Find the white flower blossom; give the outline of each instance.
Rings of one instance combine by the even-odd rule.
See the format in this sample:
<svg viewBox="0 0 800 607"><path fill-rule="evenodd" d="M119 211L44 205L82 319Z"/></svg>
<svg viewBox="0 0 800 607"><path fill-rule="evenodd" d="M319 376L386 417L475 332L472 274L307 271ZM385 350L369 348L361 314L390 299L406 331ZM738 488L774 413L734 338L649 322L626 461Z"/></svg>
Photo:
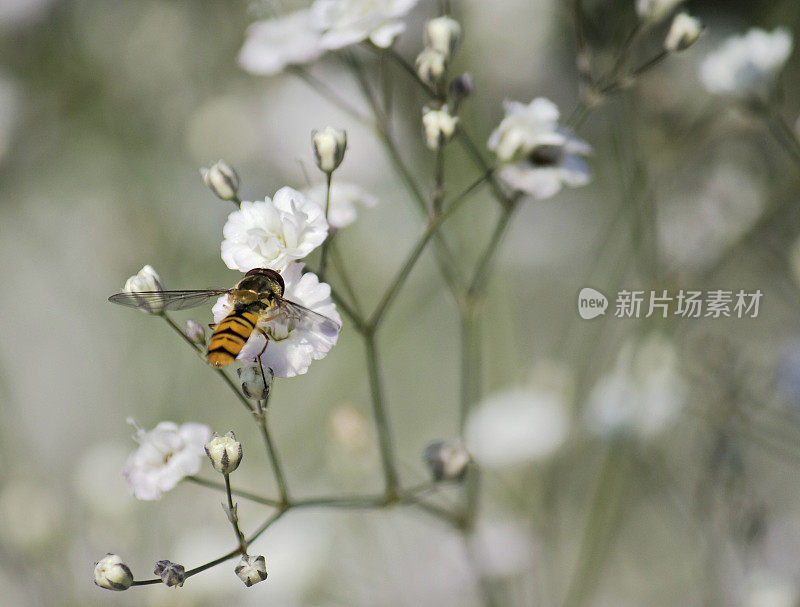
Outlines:
<svg viewBox="0 0 800 607"><path fill-rule="evenodd" d="M700 77L703 84L710 92L718 94L743 95L759 94L772 83L776 74L780 71L791 53L793 46L792 34L785 28L777 28L772 33L753 27L743 36L732 36L725 40L719 48L708 55L700 65Z"/></svg>
<svg viewBox="0 0 800 607"><path fill-rule="evenodd" d="M560 113L556 105L548 99L539 97L527 105L517 102L505 102L506 114L500 124L492 133L487 146L495 152L500 162L504 164L498 171L498 177L509 189L541 199L553 196L564 186L575 187L585 185L591 181L591 170L581 157L591 153L591 147L558 123Z"/></svg>
<svg viewBox="0 0 800 607"><path fill-rule="evenodd" d="M248 28L245 41L239 55L239 64L248 72L260 75L273 75L280 72L289 65L302 64L313 61L319 57L324 51L321 40L321 32L313 26L310 10L302 10L282 17L255 22Z"/></svg>
<svg viewBox="0 0 800 607"><path fill-rule="evenodd" d="M210 440L212 433L207 426L196 423L187 423L180 426L171 422L161 422L153 430L147 431L138 427L134 438L140 445L138 449L130 455L122 471L132 495L142 500L159 500L163 493L175 487L181 479L197 473L205 456L204 446Z"/></svg>
<svg viewBox="0 0 800 607"><path fill-rule="evenodd" d="M665 17L680 4L685 0L636 0L636 10L641 19L652 21L659 21Z"/></svg>
<svg viewBox="0 0 800 607"><path fill-rule="evenodd" d="M270 337L270 341L261 358L262 365L272 369L275 377L292 377L306 373L312 361L323 359L337 342L338 334L328 334L300 327L291 329L288 334L268 323L263 328ZM284 297L336 322L342 323L335 305L331 300L329 284L321 283L315 274L310 272L302 273L304 264L295 262L288 265L281 273L285 283ZM264 348L265 338L260 332L254 331L237 357L241 360L254 360ZM219 323L231 310L227 295L223 295L213 307L214 322Z"/></svg>
<svg viewBox="0 0 800 607"><path fill-rule="evenodd" d="M331 185L331 193L327 219L330 227L340 229L352 224L357 218L356 206L371 207L377 205L378 199L356 184L334 180ZM324 211L326 205L327 189L326 184L321 183L303 190L304 194Z"/></svg>
<svg viewBox="0 0 800 607"><path fill-rule="evenodd" d="M614 369L599 380L590 394L586 409L586 422L590 431L600 436L609 437L631 434L640 438L652 437L667 427L681 410L686 394L686 385L678 371L678 355L673 345L662 337L654 335L648 337L638 344L629 341L622 347Z"/></svg>
<svg viewBox="0 0 800 607"><path fill-rule="evenodd" d="M329 50L337 49L369 39L378 47L389 48L397 36L406 29L402 18L417 4L418 0L316 0L311 8L312 18L316 27L322 31L322 45Z"/></svg>
<svg viewBox="0 0 800 607"><path fill-rule="evenodd" d="M686 49L693 45L701 35L703 28L702 24L699 19L693 17L686 12L680 12L674 17L664 42L664 49L670 52L678 52Z"/></svg>
<svg viewBox="0 0 800 607"><path fill-rule="evenodd" d="M255 202L243 201L240 208L230 214L223 230L224 239L221 245L222 259L229 268L245 272L258 267L266 267L281 271L292 261L304 258L327 238L328 224L320 207L298 191L286 186L277 191L273 198Z"/></svg>
<svg viewBox="0 0 800 607"><path fill-rule="evenodd" d="M567 409L560 391L534 386L514 388L488 397L469 416L466 431L466 445L476 461L481 465L489 467L500 467L544 460L558 449L566 439L569 428Z"/></svg>

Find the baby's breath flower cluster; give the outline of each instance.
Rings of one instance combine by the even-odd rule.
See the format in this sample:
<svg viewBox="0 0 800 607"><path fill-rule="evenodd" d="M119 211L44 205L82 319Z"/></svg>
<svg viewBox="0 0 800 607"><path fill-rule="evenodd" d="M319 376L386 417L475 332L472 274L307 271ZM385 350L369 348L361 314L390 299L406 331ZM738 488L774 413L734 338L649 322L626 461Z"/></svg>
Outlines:
<svg viewBox="0 0 800 607"><path fill-rule="evenodd" d="M572 430L567 388L532 383L481 398L481 312L497 252L515 211L525 199L545 199L592 182L592 146L575 133L590 111L671 54L688 49L701 35L701 22L683 12L674 16L658 55L639 65L631 59L636 41L677 10L678 0L637 0L637 28L611 70L595 78L591 48L580 48L583 93L575 112L564 121L557 104L531 90L528 103L506 100L503 115L486 142L490 157L471 137L460 106L476 91L468 72L454 78L449 72L463 37L462 25L443 2L442 13L424 22L424 47L409 61L392 46L417 0L316 0L306 9L260 21L249 27L238 61L251 74L274 75L288 68L349 115L372 128L424 222L420 236L385 287L373 310L369 313L348 275L348 261L335 254L340 233L357 220L358 209L376 207L377 199L356 183L339 181L340 168L347 159L347 133L330 125L312 131L309 152L320 171L314 184L284 186L262 200L245 200L246 182L223 160L201 171L203 182L216 197L235 204L222 227L221 259L227 267L250 276L271 277L273 292L247 291L250 298L241 303L245 287L214 291L212 332L208 338L202 324L192 319L182 329L169 315L176 305L150 265L126 281L124 300L163 320L199 355L224 332L240 346L235 352L238 380L224 368L213 368L257 426L274 476L277 496L269 497L231 488L231 477L239 468L248 441L246 466L254 465L247 433L218 435L204 424L160 422L151 431L136 427L137 450L130 456L122 473L134 497L156 501L184 480L224 492L223 510L236 536L237 548L191 570L169 560L157 561L154 580L136 580L118 555L109 554L95 565L95 583L102 588L122 591L133 585L159 583L175 588L209 567L238 558L233 572L249 587L267 579L267 556L250 554L251 545L287 512L314 506L368 508L407 505L443 520L470 542L478 510L478 469L520 469L556 456ZM382 494L298 499L291 490L270 428L274 382L306 374L334 349L343 318L363 342L374 430L384 483ZM447 440L430 440L419 465L428 480L420 486L408 484L400 473L383 381L379 335L387 314L426 248L434 248L436 264L461 322L461 387L457 433ZM591 392L591 425L599 436L652 433L635 414L611 406L628 394L665 404L664 387L679 385L671 368L649 363L671 359L671 349L660 342L635 348ZM711 91L732 93L769 84L788 57L793 41L778 29L772 34L758 31L728 42L703 63L704 82ZM413 174L393 133L390 92L365 57L376 54L426 96L414 109L422 124L417 144L428 147L433 186ZM444 236L446 224L483 185L496 204L500 216L477 255L454 253ZM307 72L303 66L327 53L336 54L362 86L363 104L351 104ZM460 192L448 192L449 163L459 142L478 169L465 165L461 173L475 172L474 181ZM264 522L248 535L241 530L235 494L271 510ZM355 406L346 410L346 442L366 454L366 418ZM455 506L437 503L436 492L454 489ZM680 408L677 397L661 411L664 418ZM216 480L201 478L203 454L211 461L205 472Z"/></svg>

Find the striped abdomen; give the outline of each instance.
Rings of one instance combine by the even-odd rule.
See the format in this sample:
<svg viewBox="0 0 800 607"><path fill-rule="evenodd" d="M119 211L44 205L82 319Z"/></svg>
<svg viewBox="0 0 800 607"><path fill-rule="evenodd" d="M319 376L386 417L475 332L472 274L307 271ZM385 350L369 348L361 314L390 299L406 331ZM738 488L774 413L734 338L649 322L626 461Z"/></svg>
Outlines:
<svg viewBox="0 0 800 607"><path fill-rule="evenodd" d="M234 309L216 326L209 342L207 355L207 359L214 367L220 367L231 363L240 352L253 331L258 318L258 314L241 309Z"/></svg>

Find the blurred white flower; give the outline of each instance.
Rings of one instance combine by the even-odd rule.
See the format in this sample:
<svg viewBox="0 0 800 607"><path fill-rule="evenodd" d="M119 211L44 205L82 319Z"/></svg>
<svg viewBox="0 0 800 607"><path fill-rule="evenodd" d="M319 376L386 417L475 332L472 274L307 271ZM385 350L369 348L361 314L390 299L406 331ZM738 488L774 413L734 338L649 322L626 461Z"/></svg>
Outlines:
<svg viewBox="0 0 800 607"><path fill-rule="evenodd" d="M207 426L196 423L187 423L180 426L171 422L160 422L153 430L147 431L138 427L134 438L140 445L138 449L130 455L122 472L131 493L141 500L159 500L163 493L175 487L184 477L198 473L205 455L204 445L210 440L212 433Z"/></svg>
<svg viewBox="0 0 800 607"><path fill-rule="evenodd" d="M454 51L461 37L461 25L454 19L445 15L429 20L425 26L425 30L427 45L431 48L449 57Z"/></svg>
<svg viewBox="0 0 800 607"><path fill-rule="evenodd" d="M701 35L703 28L702 22L685 11L677 14L673 20L664 42L664 49L670 52L677 52L685 50L694 44Z"/></svg>
<svg viewBox="0 0 800 607"><path fill-rule="evenodd" d="M611 437L630 434L643 438L654 436L667 427L681 410L686 394L686 385L678 370L678 355L672 343L657 335L651 335L637 344L631 341L623 344L614 369L599 380L594 387L588 399L585 413L587 426L592 433L605 437Z"/></svg>
<svg viewBox="0 0 800 607"><path fill-rule="evenodd" d="M753 27L743 36L732 36L725 40L719 48L708 55L700 65L700 77L703 84L710 92L720 94L743 95L757 94L772 83L776 74L783 67L793 48L792 34L785 28L776 28L772 33Z"/></svg>
<svg viewBox="0 0 800 607"><path fill-rule="evenodd" d="M800 592L796 583L765 569L753 571L747 576L743 602L743 607L796 607L800 598Z"/></svg>
<svg viewBox="0 0 800 607"><path fill-rule="evenodd" d="M278 327L271 322L262 327L270 337L270 343L261 357L262 364L272 369L275 377L292 377L306 373L312 361L323 359L337 342L338 334L327 334L302 327L293 328L283 323ZM318 278L313 272L302 273L303 263L294 262L289 264L281 273L285 283L284 297L341 324L341 320L330 295L330 288L328 284L319 282ZM254 360L264 347L265 339L260 332L254 331L236 358L242 360ZM223 295L213 307L214 322L219 323L232 309L228 301L228 295Z"/></svg>
<svg viewBox="0 0 800 607"><path fill-rule="evenodd" d="M230 214L223 230L224 239L221 245L222 259L229 268L245 272L255 268L269 268L281 271L291 262L305 257L326 239L328 232L328 225L321 209L304 195L288 186L278 190L273 198L255 202L243 201L240 208Z"/></svg>
<svg viewBox="0 0 800 607"><path fill-rule="evenodd" d="M311 8L312 18L315 26L322 32L322 45L329 50L337 49L369 39L376 45L383 48L388 48L397 36L405 30L405 25L402 19L416 4L418 0L316 0Z"/></svg>
<svg viewBox="0 0 800 607"><path fill-rule="evenodd" d="M636 9L637 13L643 20L656 21L660 20L667 16L676 6L680 4L685 0L636 0Z"/></svg>
<svg viewBox="0 0 800 607"><path fill-rule="evenodd" d="M282 17L255 22L248 28L245 41L238 58L240 65L248 72L260 75L273 75L280 72L289 65L306 63L317 59L324 51L321 42L321 32L312 25L311 11L302 10Z"/></svg>
<svg viewBox="0 0 800 607"><path fill-rule="evenodd" d="M357 217L356 206L360 205L366 207L374 207L379 200L356 184L334 180L331 186L331 198L328 213L328 224L335 229L343 228L353 223ZM326 203L327 190L326 184L322 183L303 190L304 194L324 211Z"/></svg>
<svg viewBox="0 0 800 607"><path fill-rule="evenodd" d="M512 576L530 569L533 563L535 546L531 539L531 530L525 525L515 521L482 521L478 524L474 535L471 541L480 571L484 575L491 578L503 578Z"/></svg>
<svg viewBox="0 0 800 607"><path fill-rule="evenodd" d="M554 453L565 441L569 427L569 420L563 396L558 391L534 386L514 388L488 397L473 410L467 422L466 433L466 445L473 457L481 466L498 467L542 460Z"/></svg>
<svg viewBox="0 0 800 607"><path fill-rule="evenodd" d="M559 111L556 105L549 100L539 97L527 105L517 102L505 102L506 114L500 124L492 133L488 141L488 147L495 152L499 161L505 164L497 171L498 178L510 189L539 199L554 196L563 186L576 187L585 185L591 181L591 170L581 157L591 153L591 147L568 130L558 125Z"/></svg>
<svg viewBox="0 0 800 607"><path fill-rule="evenodd" d="M447 105L438 110L434 110L424 106L422 121L425 134L427 147L432 150L437 150L453 138L459 118L451 114Z"/></svg>

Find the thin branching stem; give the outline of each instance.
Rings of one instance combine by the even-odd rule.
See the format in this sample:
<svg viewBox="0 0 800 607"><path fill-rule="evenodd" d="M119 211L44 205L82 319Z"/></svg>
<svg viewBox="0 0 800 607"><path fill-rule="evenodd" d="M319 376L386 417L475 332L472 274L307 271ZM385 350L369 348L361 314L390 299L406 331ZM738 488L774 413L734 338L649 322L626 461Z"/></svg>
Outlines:
<svg viewBox="0 0 800 607"><path fill-rule="evenodd" d="M383 387L380 372L379 357L375 341L376 337L373 331L368 331L364 336L369 382L374 419L378 436L378 441L385 481L385 501L390 503L396 500L399 489L399 480L393 446L392 436L390 432Z"/></svg>
<svg viewBox="0 0 800 607"><path fill-rule="evenodd" d="M332 172L326 172L326 190L325 213L326 222L328 222L329 230L327 237L322 245L321 251L320 264L318 274L321 281L324 280L327 267L328 251L336 234L335 230L330 226L329 219L331 194Z"/></svg>
<svg viewBox="0 0 800 607"><path fill-rule="evenodd" d="M233 502L229 474L224 474L225 489L227 500L226 514L232 526L241 550L242 555L247 553L247 544L244 535L240 529L239 526L237 507Z"/></svg>
<svg viewBox="0 0 800 607"><path fill-rule="evenodd" d="M280 504L285 505L290 503L287 483L283 469L281 465L279 457L269 430L267 419L267 408L271 392L271 388L264 401L257 401L257 411L255 415L259 429L263 439L278 488L280 497Z"/></svg>
<svg viewBox="0 0 800 607"><path fill-rule="evenodd" d="M257 503L273 507L277 507L281 504L280 500L272 498L265 497L245 491L231 488L231 493L236 496ZM189 476L184 479L201 486L222 491L226 490L225 484L215 481L211 481L194 476Z"/></svg>

